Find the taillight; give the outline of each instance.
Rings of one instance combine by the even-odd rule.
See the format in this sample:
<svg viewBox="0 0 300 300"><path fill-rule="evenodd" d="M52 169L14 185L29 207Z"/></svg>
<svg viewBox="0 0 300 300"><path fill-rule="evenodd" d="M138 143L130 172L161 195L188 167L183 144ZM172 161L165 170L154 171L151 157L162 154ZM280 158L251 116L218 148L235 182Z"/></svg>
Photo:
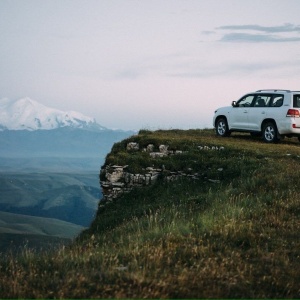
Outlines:
<svg viewBox="0 0 300 300"><path fill-rule="evenodd" d="M286 117L293 117L298 118L300 117L299 110L295 109L289 109L287 113Z"/></svg>

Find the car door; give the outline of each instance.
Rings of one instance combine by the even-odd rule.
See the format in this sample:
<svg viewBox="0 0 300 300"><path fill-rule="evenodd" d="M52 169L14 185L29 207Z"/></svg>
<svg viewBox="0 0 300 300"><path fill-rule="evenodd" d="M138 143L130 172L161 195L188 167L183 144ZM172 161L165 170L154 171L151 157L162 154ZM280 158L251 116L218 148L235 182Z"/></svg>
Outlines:
<svg viewBox="0 0 300 300"><path fill-rule="evenodd" d="M232 108L230 115L230 128L233 129L247 130L249 126L248 123L248 114L254 98L254 95L247 95L237 101L236 105Z"/></svg>
<svg viewBox="0 0 300 300"><path fill-rule="evenodd" d="M251 107L248 112L248 122L249 130L257 131L261 131L261 125L263 121L266 117L269 109L269 106L271 102L272 95L262 94L258 94L260 95L256 95Z"/></svg>

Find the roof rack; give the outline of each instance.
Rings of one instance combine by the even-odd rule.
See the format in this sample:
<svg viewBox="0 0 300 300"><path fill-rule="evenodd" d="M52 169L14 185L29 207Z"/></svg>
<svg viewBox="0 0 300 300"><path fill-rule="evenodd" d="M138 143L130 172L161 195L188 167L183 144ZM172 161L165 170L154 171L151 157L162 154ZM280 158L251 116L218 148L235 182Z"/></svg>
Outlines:
<svg viewBox="0 0 300 300"><path fill-rule="evenodd" d="M275 92L279 91L292 92L290 90L278 89L261 89L263 90L258 90L255 92L269 91L274 91Z"/></svg>

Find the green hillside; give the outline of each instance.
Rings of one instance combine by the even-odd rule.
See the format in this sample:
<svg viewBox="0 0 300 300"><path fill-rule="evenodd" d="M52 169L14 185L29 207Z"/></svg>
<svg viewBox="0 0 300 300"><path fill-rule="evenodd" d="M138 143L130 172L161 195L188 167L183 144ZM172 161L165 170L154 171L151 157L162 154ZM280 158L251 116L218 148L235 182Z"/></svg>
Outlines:
<svg viewBox="0 0 300 300"><path fill-rule="evenodd" d="M0 212L0 233L32 234L43 235L48 235L65 238L72 238L76 236L84 227L56 219L45 218L30 216Z"/></svg>
<svg viewBox="0 0 300 300"><path fill-rule="evenodd" d="M66 244L70 244L71 240L77 236L84 228L84 227L56 219L45 218L30 216L8 213L0 211L0 252L14 251L13 252L19 251L25 246L30 249L31 248L36 250L43 249L56 248L61 245Z"/></svg>
<svg viewBox="0 0 300 300"><path fill-rule="evenodd" d="M71 246L50 254L44 253L36 254L27 250L20 256L2 258L0 266L0 295L5 298L293 298L300 298L300 202L298 194L300 169L300 143L295 139L287 139L278 144L265 144L260 139L237 133L228 138L217 138L212 130L173 130L152 132L144 130L137 135L116 144L106 158L106 165L126 166L126 172L133 174L145 174L148 167L161 170L155 184L135 189L115 199L100 202L97 215L89 229L83 232ZM170 152L165 156L153 157L145 150L150 143L157 151L160 145L167 145ZM139 150L127 150L128 142L139 143ZM179 175L168 180L172 174ZM99 179L106 180L102 173Z"/></svg>
<svg viewBox="0 0 300 300"><path fill-rule="evenodd" d="M19 172L0 172L0 211L20 214L59 219L68 222L83 226L89 226L94 217L101 194L99 185L97 172L91 172L71 173L65 173L37 172L33 173Z"/></svg>

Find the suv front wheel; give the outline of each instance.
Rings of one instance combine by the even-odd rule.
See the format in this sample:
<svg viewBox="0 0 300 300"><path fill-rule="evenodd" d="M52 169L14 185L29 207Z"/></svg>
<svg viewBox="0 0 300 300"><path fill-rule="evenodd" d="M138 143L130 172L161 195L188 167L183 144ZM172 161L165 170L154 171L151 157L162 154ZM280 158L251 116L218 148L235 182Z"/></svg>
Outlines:
<svg viewBox="0 0 300 300"><path fill-rule="evenodd" d="M268 143L274 143L278 141L279 141L278 133L276 125L274 122L267 122L263 127L262 134L263 140Z"/></svg>
<svg viewBox="0 0 300 300"><path fill-rule="evenodd" d="M223 137L231 135L230 134L230 132L228 127L227 120L224 118L219 118L216 123L216 134Z"/></svg>

